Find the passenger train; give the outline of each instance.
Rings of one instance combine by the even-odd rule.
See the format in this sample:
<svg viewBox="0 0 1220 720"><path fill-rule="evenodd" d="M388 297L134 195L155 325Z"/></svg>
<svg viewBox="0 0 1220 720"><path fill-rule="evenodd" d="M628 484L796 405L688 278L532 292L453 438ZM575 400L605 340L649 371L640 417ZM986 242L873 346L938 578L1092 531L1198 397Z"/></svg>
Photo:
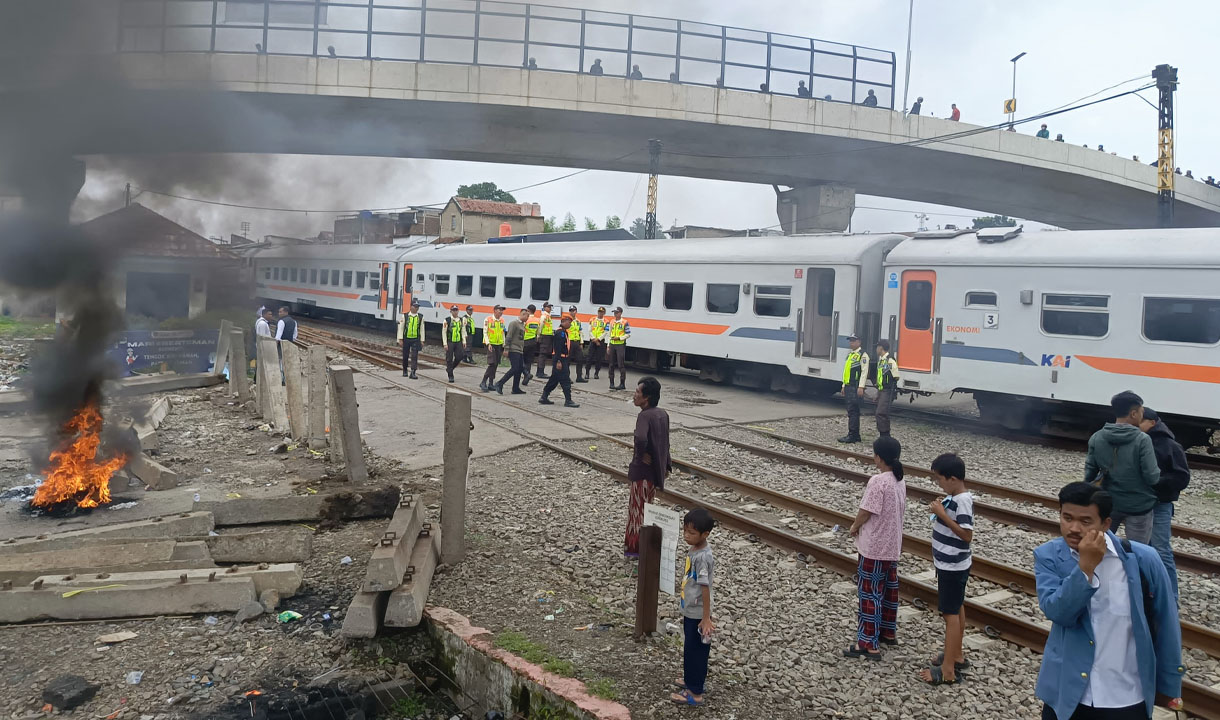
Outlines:
<svg viewBox="0 0 1220 720"><path fill-rule="evenodd" d="M795 392L833 393L839 389L848 335L858 334L871 354L877 338L889 338L898 359L901 391L918 395L955 392L973 393L984 419L1027 430L1103 419L1110 395L1129 388L1170 419L1187 444L1202 444L1220 424L1220 232L1208 229L1062 231L1027 233L1017 228L895 234L827 234L778 237L454 245L433 245L424 240L388 245L286 246L252 251L258 297L269 303L291 304L295 312L392 328L402 308L416 298L427 321L441 323L450 304L473 305L479 321L501 303L511 318L520 307L551 301L557 310L574 304L585 321L600 307L622 306L631 327L629 362L648 369L688 368L711 380Z"/></svg>

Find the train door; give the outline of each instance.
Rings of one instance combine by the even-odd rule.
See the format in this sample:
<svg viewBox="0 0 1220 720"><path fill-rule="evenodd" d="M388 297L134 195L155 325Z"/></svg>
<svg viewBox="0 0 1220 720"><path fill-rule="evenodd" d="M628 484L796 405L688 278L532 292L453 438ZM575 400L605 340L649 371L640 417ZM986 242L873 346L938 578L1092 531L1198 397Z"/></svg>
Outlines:
<svg viewBox="0 0 1220 720"><path fill-rule="evenodd" d="M909 270L902 273L898 353L897 358L899 369L930 373L933 368L934 340L934 304L936 277L935 271L921 270Z"/></svg>
<svg viewBox="0 0 1220 720"><path fill-rule="evenodd" d="M379 310L387 310L388 306L389 292L389 263L380 263L379 268L380 280L379 285L378 306Z"/></svg>
<svg viewBox="0 0 1220 720"><path fill-rule="evenodd" d="M835 325L834 321L835 271L830 268L807 268L806 275L805 307L803 312L802 343L802 352L805 357L830 358L834 344Z"/></svg>
<svg viewBox="0 0 1220 720"><path fill-rule="evenodd" d="M404 264L403 269L402 290L401 294L402 302L398 312L404 314L409 313L412 299L413 266L410 264Z"/></svg>

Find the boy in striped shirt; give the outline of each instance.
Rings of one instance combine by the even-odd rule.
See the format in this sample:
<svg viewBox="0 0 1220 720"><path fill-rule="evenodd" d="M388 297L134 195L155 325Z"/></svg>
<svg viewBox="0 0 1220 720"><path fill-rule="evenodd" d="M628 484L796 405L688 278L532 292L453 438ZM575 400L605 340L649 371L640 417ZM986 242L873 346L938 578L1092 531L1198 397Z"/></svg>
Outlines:
<svg viewBox="0 0 1220 720"><path fill-rule="evenodd" d="M933 660L931 667L921 671L922 680L933 685L957 683L958 672L969 666L961 650L965 624L964 598L971 565L970 545L973 533L973 499L965 485L965 463L957 454L947 453L936 457L931 466L932 476L948 497L931 502L933 531L932 536L933 556L938 585L938 610L944 618L946 629L944 651Z"/></svg>

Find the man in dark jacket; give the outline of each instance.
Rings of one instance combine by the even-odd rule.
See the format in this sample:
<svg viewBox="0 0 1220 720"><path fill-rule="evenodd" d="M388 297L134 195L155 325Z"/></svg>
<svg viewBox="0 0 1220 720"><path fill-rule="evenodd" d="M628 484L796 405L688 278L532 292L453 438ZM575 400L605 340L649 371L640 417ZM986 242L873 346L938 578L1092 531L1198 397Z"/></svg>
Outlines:
<svg viewBox="0 0 1220 720"><path fill-rule="evenodd" d="M1153 526L1153 509L1157 502L1156 486L1161 477L1151 439L1138 428L1143 418L1143 399L1132 391L1123 391L1110 399L1116 422L1108 423L1089 439L1084 480L1089 483L1099 480L1101 485L1113 497L1112 528L1116 531L1119 525L1125 523L1125 535L1130 541L1150 544Z"/></svg>
<svg viewBox="0 0 1220 720"><path fill-rule="evenodd" d="M551 375L542 393L539 403L549 405L554 403L547 397L557 386L561 387L565 398L564 407L575 408L580 406L572 400L570 370L569 362L572 355L572 343L568 336L571 320L571 316L565 315L561 319L560 329L554 331L551 349L551 355L553 362ZM543 321L550 322L549 316Z"/></svg>
<svg viewBox="0 0 1220 720"><path fill-rule="evenodd" d="M1150 544L1156 549L1164 564L1176 598L1178 594L1178 585L1175 562L1171 542L1171 525L1174 514L1174 503L1178 500L1180 493L1189 483L1190 472L1185 452L1172 432L1152 409L1145 407L1140 428L1151 438L1160 474L1160 480L1156 487L1157 503L1153 509L1153 528Z"/></svg>

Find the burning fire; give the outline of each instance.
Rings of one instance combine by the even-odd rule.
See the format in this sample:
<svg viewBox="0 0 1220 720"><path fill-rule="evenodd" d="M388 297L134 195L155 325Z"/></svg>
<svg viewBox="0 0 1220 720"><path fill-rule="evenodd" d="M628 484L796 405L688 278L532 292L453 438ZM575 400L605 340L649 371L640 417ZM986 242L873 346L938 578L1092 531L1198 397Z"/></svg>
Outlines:
<svg viewBox="0 0 1220 720"><path fill-rule="evenodd" d="M48 466L43 472L45 479L36 492L32 504L39 507L49 507L72 500L80 508L91 508L108 503L110 499L109 481L112 475L127 463L126 454L99 462L97 455L100 444L103 419L97 402L90 402L84 406L64 425L62 433L64 439L59 448L51 453Z"/></svg>

